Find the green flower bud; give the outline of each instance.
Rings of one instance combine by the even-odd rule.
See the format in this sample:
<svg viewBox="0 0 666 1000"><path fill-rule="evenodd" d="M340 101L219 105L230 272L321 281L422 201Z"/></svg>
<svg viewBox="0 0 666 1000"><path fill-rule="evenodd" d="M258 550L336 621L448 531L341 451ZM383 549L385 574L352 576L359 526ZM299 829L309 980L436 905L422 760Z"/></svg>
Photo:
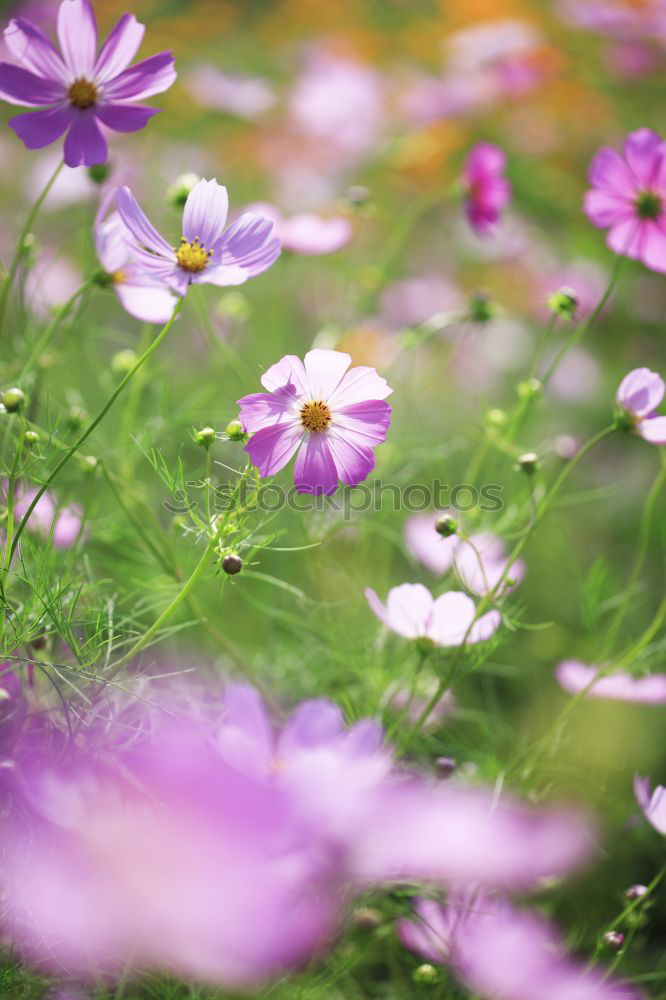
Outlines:
<svg viewBox="0 0 666 1000"><path fill-rule="evenodd" d="M100 463L98 458L91 455L79 456L84 469L88 474L93 475L96 471Z"/></svg>
<svg viewBox="0 0 666 1000"><path fill-rule="evenodd" d="M549 310L555 315L567 319L571 319L574 317L579 304L577 294L572 288L565 286L557 290L549 296L547 302Z"/></svg>
<svg viewBox="0 0 666 1000"><path fill-rule="evenodd" d="M485 419L488 424L493 427L500 428L506 425L508 417L505 411L498 408L494 408L487 411Z"/></svg>
<svg viewBox="0 0 666 1000"><path fill-rule="evenodd" d="M435 522L435 531L443 537L447 538L457 533L458 529L458 523L451 515L440 515Z"/></svg>
<svg viewBox="0 0 666 1000"><path fill-rule="evenodd" d="M127 348L116 353L111 360L111 366L112 372L116 375L123 376L129 373L134 367L138 358L134 350Z"/></svg>
<svg viewBox="0 0 666 1000"><path fill-rule="evenodd" d="M107 163L94 164L88 167L87 172L90 179L93 183L100 185L104 183L108 179L112 172L112 168L111 164L107 162Z"/></svg>
<svg viewBox="0 0 666 1000"><path fill-rule="evenodd" d="M83 407L74 404L68 411L66 417L66 425L68 430L75 431L79 430L88 419L88 415L86 411Z"/></svg>
<svg viewBox="0 0 666 1000"><path fill-rule="evenodd" d="M0 399L8 413L14 413L18 412L24 407L26 400L24 392L19 387L13 387L4 391Z"/></svg>
<svg viewBox="0 0 666 1000"><path fill-rule="evenodd" d="M227 575L235 575L241 572L243 563L240 557L235 554L227 554L223 559L222 564L222 568Z"/></svg>
<svg viewBox="0 0 666 1000"><path fill-rule="evenodd" d="M517 458L517 468L521 471L528 475L532 475L539 469L539 458L536 452L526 452Z"/></svg>
<svg viewBox="0 0 666 1000"><path fill-rule="evenodd" d="M186 201L192 190L201 179L195 172L188 172L178 177L174 183L167 189L167 200L173 207L180 208L184 207Z"/></svg>
<svg viewBox="0 0 666 1000"><path fill-rule="evenodd" d="M195 433L195 439L196 443L207 448L215 442L216 434L214 428L207 426Z"/></svg>
<svg viewBox="0 0 666 1000"><path fill-rule="evenodd" d="M228 436L229 440L236 441L243 441L246 436L244 428L240 420L234 419L225 427L225 434Z"/></svg>
<svg viewBox="0 0 666 1000"><path fill-rule="evenodd" d="M483 324L487 323L498 315L498 308L495 302L484 292L479 291L473 294L469 301L467 311L468 318L474 323Z"/></svg>
<svg viewBox="0 0 666 1000"><path fill-rule="evenodd" d="M35 444L40 440L39 435L36 431L32 430L27 430L24 435L24 439L26 444L30 446Z"/></svg>
<svg viewBox="0 0 666 1000"><path fill-rule="evenodd" d="M535 378L530 378L518 384L517 389L518 396L522 399L529 399L538 395L542 389L542 384L540 380Z"/></svg>
<svg viewBox="0 0 666 1000"><path fill-rule="evenodd" d="M415 969L413 973L413 982L430 984L438 982L440 975L439 970L433 965L429 963L424 963Z"/></svg>

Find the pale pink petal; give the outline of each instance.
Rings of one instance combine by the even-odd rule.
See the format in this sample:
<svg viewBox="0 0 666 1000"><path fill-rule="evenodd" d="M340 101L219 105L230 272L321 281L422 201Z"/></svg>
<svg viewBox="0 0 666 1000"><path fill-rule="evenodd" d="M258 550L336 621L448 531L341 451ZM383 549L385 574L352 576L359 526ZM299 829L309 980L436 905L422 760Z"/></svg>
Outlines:
<svg viewBox="0 0 666 1000"><path fill-rule="evenodd" d="M646 417L658 406L663 398L665 390L665 383L659 374L645 367L634 370L627 374L620 384L616 396L617 403L633 415L637 417Z"/></svg>
<svg viewBox="0 0 666 1000"><path fill-rule="evenodd" d="M116 205L122 221L131 234L137 241L140 246L148 248L155 254L166 258L170 261L174 261L174 251L159 234L146 217L129 188L125 187L119 187L116 193Z"/></svg>
<svg viewBox="0 0 666 1000"><path fill-rule="evenodd" d="M633 259L640 259L641 253L641 240L643 224L638 218L632 217L613 225L608 234L606 241L607 246L615 252Z"/></svg>
<svg viewBox="0 0 666 1000"><path fill-rule="evenodd" d="M373 448L352 436L331 429L327 436L328 442L340 481L349 486L356 486L368 477L375 465L375 458Z"/></svg>
<svg viewBox="0 0 666 1000"><path fill-rule="evenodd" d="M293 252L305 255L316 255L334 253L348 245L352 234L352 227L350 221L343 217L323 218L312 213L304 213L283 220L277 228L284 248Z"/></svg>
<svg viewBox="0 0 666 1000"><path fill-rule="evenodd" d="M210 284L220 287L235 287L244 284L252 275L250 271L239 265L221 265L216 267L210 266L200 273L192 276L193 283L202 284Z"/></svg>
<svg viewBox="0 0 666 1000"><path fill-rule="evenodd" d="M287 355L267 370L261 379L261 383L267 390L272 391L287 385L292 385L300 398L308 395L308 385L307 376L302 360L294 355Z"/></svg>
<svg viewBox="0 0 666 1000"><path fill-rule="evenodd" d="M137 21L133 14L124 13L108 36L101 49L94 68L94 77L97 82L103 83L115 77L127 67L135 56L141 44L145 30L145 26Z"/></svg>
<svg viewBox="0 0 666 1000"><path fill-rule="evenodd" d="M356 439L359 444L378 444L385 441L388 428L390 426L391 406L383 400L368 400L333 411L333 427L343 435L347 437Z"/></svg>
<svg viewBox="0 0 666 1000"><path fill-rule="evenodd" d="M310 433L306 437L297 457L294 472L294 480L297 492L315 495L331 495L338 487L338 474L331 450L326 436L322 434ZM299 432L303 429L299 425Z"/></svg>
<svg viewBox="0 0 666 1000"><path fill-rule="evenodd" d="M666 273L666 233L662 220L647 220L642 229L642 240L641 259L648 268L659 273Z"/></svg>
<svg viewBox="0 0 666 1000"><path fill-rule="evenodd" d="M202 180L197 183L188 196L183 213L183 236L190 242L198 239L207 250L211 250L219 239L224 229L228 211L228 197L226 187L218 184L216 180Z"/></svg>
<svg viewBox="0 0 666 1000"><path fill-rule="evenodd" d="M650 190L660 175L665 145L659 135L647 128L642 128L629 134L625 142L624 149L625 157L639 187Z"/></svg>
<svg viewBox="0 0 666 1000"><path fill-rule="evenodd" d="M435 529L435 523L439 514L433 512L428 514L415 514L405 522L404 533L406 546L413 556L435 575L441 576L449 570L453 564L454 554L459 543L458 537L454 535L447 538L442 537Z"/></svg>
<svg viewBox="0 0 666 1000"><path fill-rule="evenodd" d="M173 85L177 76L174 66L174 57L170 51L165 51L143 60L122 72L104 85L104 98L114 102L135 101L143 100L168 89Z"/></svg>
<svg viewBox="0 0 666 1000"><path fill-rule="evenodd" d="M127 313L142 322L160 324L166 323L172 316L176 301L175 297L165 288L161 288L144 284L132 284L128 281L114 285L114 290L121 304Z"/></svg>
<svg viewBox="0 0 666 1000"><path fill-rule="evenodd" d="M473 601L467 594L452 591L441 595L435 600L428 634L438 645L457 645L463 640L472 622L476 609Z"/></svg>
<svg viewBox="0 0 666 1000"><path fill-rule="evenodd" d="M389 592L387 600L387 608L389 627L406 638L416 638L428 635L434 602L431 593L421 584L406 584L394 588Z"/></svg>
<svg viewBox="0 0 666 1000"><path fill-rule="evenodd" d="M601 189L593 189L586 192L584 198L584 211L592 223L599 228L605 228L635 219L636 215L635 207L631 199L621 195Z"/></svg>
<svg viewBox="0 0 666 1000"><path fill-rule="evenodd" d="M89 0L62 0L59 8L57 26L58 37L65 62L74 78L84 77L92 80L97 48L97 27L94 12Z"/></svg>
<svg viewBox="0 0 666 1000"><path fill-rule="evenodd" d="M371 588L366 588L364 592L366 598L371 609L378 619L388 628L392 628L387 609L381 601L375 591Z"/></svg>
<svg viewBox="0 0 666 1000"><path fill-rule="evenodd" d="M389 386L385 379L378 375L375 369L365 366L354 366L344 374L332 395L328 397L329 404L334 408L348 407L366 400L383 400L394 391Z"/></svg>
<svg viewBox="0 0 666 1000"><path fill-rule="evenodd" d="M656 445L666 445L666 416L644 418L639 424L637 428L639 435L650 443Z"/></svg>
<svg viewBox="0 0 666 1000"><path fill-rule="evenodd" d="M244 449L262 477L270 476L280 471L291 459L303 438L304 430L298 421L292 424L282 424L266 427L253 434Z"/></svg>
<svg viewBox="0 0 666 1000"><path fill-rule="evenodd" d="M332 398L344 374L347 370L351 362L351 357L346 353L330 350L314 349L305 354L304 365L307 376L309 391L312 399L328 401Z"/></svg>
<svg viewBox="0 0 666 1000"><path fill-rule="evenodd" d="M666 674L655 674L643 677L635 677L624 672L609 673L599 677L602 668L587 665L578 660L567 660L560 663L556 669L556 677L559 683L568 693L575 694L584 693L590 697L648 704L666 704Z"/></svg>

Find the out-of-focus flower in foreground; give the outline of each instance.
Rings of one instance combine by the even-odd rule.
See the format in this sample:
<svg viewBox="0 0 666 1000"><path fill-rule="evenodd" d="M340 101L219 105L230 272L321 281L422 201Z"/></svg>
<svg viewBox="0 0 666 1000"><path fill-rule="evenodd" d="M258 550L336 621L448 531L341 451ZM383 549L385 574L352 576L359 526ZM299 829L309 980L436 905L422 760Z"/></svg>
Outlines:
<svg viewBox="0 0 666 1000"><path fill-rule="evenodd" d="M172 248L149 222L129 188L121 186L116 193L117 209L128 235L127 243L131 257L140 269L154 281L160 282L183 297L191 283L212 284L219 286L239 285L269 268L280 254L280 242L273 234L273 222L259 215L246 213L225 229L228 210L227 189L216 181L202 179L190 192L184 207L181 242L177 248Z"/></svg>
<svg viewBox="0 0 666 1000"><path fill-rule="evenodd" d="M372 367L358 366L349 369L351 357L344 352L316 349L306 353L304 361L293 355L286 356L267 371L260 380L268 392L249 395L238 400L241 421L250 437L245 449L262 476L269 476L281 470L297 451L294 479L298 493L332 495L340 482L352 486L360 484L375 466L374 448L384 442L390 421L391 407L384 399L393 391Z"/></svg>
<svg viewBox="0 0 666 1000"><path fill-rule="evenodd" d="M499 611L492 610L475 620L476 610L473 600L462 592L447 592L435 599L423 584L406 584L390 589L385 607L372 589L365 590L366 597L373 612L386 627L407 639L426 640L438 646L456 646L464 642L475 643L491 638L500 623Z"/></svg>
<svg viewBox="0 0 666 1000"><path fill-rule="evenodd" d="M506 157L503 151L495 145L487 142L480 142L472 149L466 160L463 168L462 179L465 197L465 209L470 224L477 233L484 235L491 233L500 220L502 212L509 203L511 194L510 184L505 175Z"/></svg>
<svg viewBox="0 0 666 1000"><path fill-rule="evenodd" d="M620 420L623 425L633 430L650 443L657 445L666 445L666 416L661 416L655 413L655 409L662 401L666 386L660 375L647 368L638 368L629 373L622 381L617 391L616 402L621 411Z"/></svg>
<svg viewBox="0 0 666 1000"><path fill-rule="evenodd" d="M666 273L666 144L660 136L649 129L643 128L628 134L622 156L613 148L603 147L593 158L589 172L590 190L585 193L584 212L597 228L608 229L607 244L615 253L642 261L647 267L657 272Z"/></svg>
<svg viewBox="0 0 666 1000"><path fill-rule="evenodd" d="M654 674L650 676L635 677L624 672L618 672L605 675L600 668L588 665L576 660L567 660L560 663L556 669L556 678L563 689L572 694L584 693L590 697L648 704L666 704L666 674Z"/></svg>
<svg viewBox="0 0 666 1000"><path fill-rule="evenodd" d="M21 17L12 19L4 32L4 41L16 63L0 62L0 97L11 103L41 109L11 118L9 124L28 149L39 149L51 144L67 132L64 147L65 162L71 167L104 163L108 155L107 143L100 125L119 133L141 130L158 110L135 102L169 89L176 79L173 54L166 51L142 61L127 69L141 43L145 28L129 13L121 17L98 53L97 23L89 0L62 0L58 14L57 30L61 53L39 28Z"/></svg>
<svg viewBox="0 0 666 1000"><path fill-rule="evenodd" d="M404 945L429 961L450 964L457 977L476 994L502 1000L534 1000L536 988L540 1000L638 1000L639 994L631 986L605 978L600 971L587 968L569 957L555 928L539 915L524 909L518 909L504 899L470 894L468 898L455 900L446 907L431 899L417 899L415 903L416 919L402 919L397 926Z"/></svg>
<svg viewBox="0 0 666 1000"><path fill-rule="evenodd" d="M646 819L657 831L666 836L666 787L659 785L652 791L649 777L642 778L637 775L634 780L634 789L637 801Z"/></svg>

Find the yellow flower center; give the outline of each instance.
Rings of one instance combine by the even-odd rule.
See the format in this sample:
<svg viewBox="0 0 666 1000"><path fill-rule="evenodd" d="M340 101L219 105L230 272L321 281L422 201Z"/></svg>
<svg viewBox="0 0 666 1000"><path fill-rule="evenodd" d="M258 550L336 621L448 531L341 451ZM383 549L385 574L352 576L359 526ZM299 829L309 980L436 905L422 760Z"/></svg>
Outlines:
<svg viewBox="0 0 666 1000"><path fill-rule="evenodd" d="M300 417L302 425L306 430L313 432L320 432L326 429L330 424L332 420L332 416L328 405L322 401L313 401L302 405L300 412Z"/></svg>
<svg viewBox="0 0 666 1000"><path fill-rule="evenodd" d="M204 270L209 261L213 251L207 251L203 246L198 238L190 242L183 237L179 247L176 251L176 256L179 266L184 270L190 273L198 273Z"/></svg>
<svg viewBox="0 0 666 1000"><path fill-rule="evenodd" d="M98 91L94 83L82 77L75 80L69 88L68 97L71 105L80 109L85 109L97 103Z"/></svg>

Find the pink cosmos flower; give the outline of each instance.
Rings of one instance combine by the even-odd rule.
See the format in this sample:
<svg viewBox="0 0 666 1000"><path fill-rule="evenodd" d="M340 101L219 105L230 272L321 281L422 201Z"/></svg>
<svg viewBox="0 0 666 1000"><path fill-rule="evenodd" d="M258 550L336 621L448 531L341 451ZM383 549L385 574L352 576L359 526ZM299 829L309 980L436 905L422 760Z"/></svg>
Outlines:
<svg viewBox="0 0 666 1000"><path fill-rule="evenodd" d="M621 672L598 677L601 668L587 665L577 660L565 660L558 665L555 672L557 680L563 689L572 694L584 692L590 697L648 704L666 704L666 674L655 674L643 677L637 677Z"/></svg>
<svg viewBox="0 0 666 1000"><path fill-rule="evenodd" d="M534 1000L536 987L540 1000L638 1000L639 994L629 985L605 978L600 971L587 968L569 957L555 928L539 915L524 909L518 909L504 899L468 894L467 898L455 900L445 908L434 900L420 899L415 900L416 920L400 920L397 926L404 945L430 961L450 964L458 977L473 993L496 1000Z"/></svg>
<svg viewBox="0 0 666 1000"><path fill-rule="evenodd" d="M299 213L291 216L284 216L275 206L268 203L259 203L251 205L249 210L273 221L275 233L282 243L283 249L302 255L320 255L338 252L350 243L353 231L350 220L343 216L322 216L312 212Z"/></svg>
<svg viewBox="0 0 666 1000"><path fill-rule="evenodd" d="M21 17L11 20L4 33L4 41L18 64L0 62L0 96L9 102L43 110L16 116L8 122L28 149L44 148L67 132L64 147L65 162L72 167L106 162L109 150L100 125L117 132L133 132L142 129L158 110L135 102L166 90L175 82L174 58L170 52L163 52L127 68L140 46L145 28L133 15L123 14L99 52L96 19L89 0L62 0L58 14L57 32L62 55L39 28Z"/></svg>
<svg viewBox="0 0 666 1000"><path fill-rule="evenodd" d="M28 529L32 530L46 538L52 537L54 547L62 549L72 547L80 536L83 516L83 509L78 505L70 505L59 509L56 499L53 494L47 491L40 499L32 512L28 525ZM29 489L19 495L15 503L15 516L20 519L24 516L36 494L37 489Z"/></svg>
<svg viewBox="0 0 666 1000"><path fill-rule="evenodd" d="M261 78L223 72L213 65L201 65L193 70L186 79L186 86L189 92L202 107L227 112L251 120L255 120L265 113L275 104L276 98L269 84Z"/></svg>
<svg viewBox="0 0 666 1000"><path fill-rule="evenodd" d="M660 833L666 836L666 788L660 785L655 787L654 791L651 791L651 783L649 777L643 778L636 775L634 781L634 792L639 805L649 823Z"/></svg>
<svg viewBox="0 0 666 1000"><path fill-rule="evenodd" d="M502 212L510 202L511 190L509 182L504 175L506 164L506 156L500 148L491 143L481 142L472 149L464 165L462 177L466 200L465 207L468 220L475 231L483 236L489 234L500 220Z"/></svg>
<svg viewBox="0 0 666 1000"><path fill-rule="evenodd" d="M629 134L624 145L624 158L612 148L603 148L595 155L590 166L589 179L592 189L585 194L584 211L596 228L608 229L607 246L618 254L640 260L652 270L666 274L666 144L659 135L648 129L643 128Z"/></svg>
<svg viewBox="0 0 666 1000"><path fill-rule="evenodd" d="M121 186L116 193L116 202L119 214L127 232L130 255L143 273L183 296L191 283L212 284L220 286L239 285L269 268L280 254L280 241L273 236L272 221L251 213L244 214L225 230L228 208L227 189L216 181L201 179L189 194L184 208L181 240L177 248L172 248L148 221L129 188Z"/></svg>
<svg viewBox="0 0 666 1000"><path fill-rule="evenodd" d="M666 416L659 416L654 411L664 398L665 384L661 376L647 368L639 368L630 372L622 381L617 392L616 401L633 429L648 442L657 445L666 445Z"/></svg>
<svg viewBox="0 0 666 1000"><path fill-rule="evenodd" d="M113 212L105 217L109 199L102 203L96 217L94 228L94 238L97 255L110 283L122 306L129 314L143 322L165 324L173 314L176 298L162 283L150 277L132 258L127 243L126 231L118 212Z"/></svg>
<svg viewBox="0 0 666 1000"><path fill-rule="evenodd" d="M260 380L268 392L249 395L238 400L241 421L250 437L245 449L262 477L273 475L283 468L297 451L294 476L297 492L318 495L332 495L340 482L352 486L359 485L375 466L374 447L384 442L390 421L391 406L384 399L393 391L372 367L358 366L349 369L351 358L348 354L330 350L315 349L307 353L303 362L293 354L286 356L267 371Z"/></svg>
<svg viewBox="0 0 666 1000"><path fill-rule="evenodd" d="M372 610L387 628L408 639L426 639L438 646L459 646L464 640L468 643L476 643L490 638L500 625L499 611L491 610L474 622L476 610L474 603L470 597L460 592L447 592L435 599L423 585L406 583L392 589L389 593L386 606L382 604L374 590L366 588L365 595Z"/></svg>

